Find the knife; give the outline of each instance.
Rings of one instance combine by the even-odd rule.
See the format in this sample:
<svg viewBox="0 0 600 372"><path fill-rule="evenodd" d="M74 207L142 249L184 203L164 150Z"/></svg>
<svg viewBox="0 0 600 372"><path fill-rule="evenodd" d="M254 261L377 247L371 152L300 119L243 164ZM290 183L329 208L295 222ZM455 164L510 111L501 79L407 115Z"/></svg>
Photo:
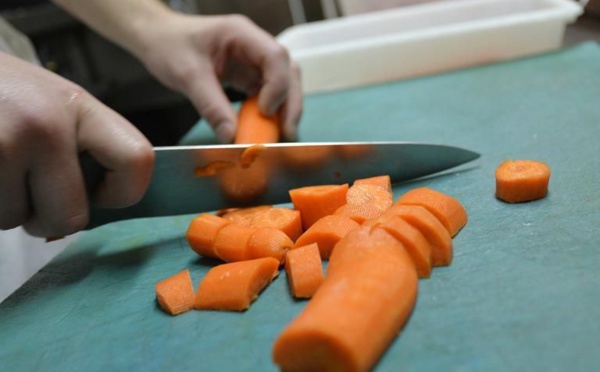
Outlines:
<svg viewBox="0 0 600 372"><path fill-rule="evenodd" d="M438 144L402 142L306 142L302 143L279 143L256 145L224 145L155 147L155 164L152 179L142 200L133 206L119 209L103 209L91 207L87 229L122 220L138 218L189 214L213 211L224 208L266 204L280 204L290 202L288 191L294 188L316 185L351 183L357 179L389 174L394 184L447 170L478 158L478 153L462 148ZM104 170L89 158L82 160L83 171L89 190L101 180Z"/></svg>

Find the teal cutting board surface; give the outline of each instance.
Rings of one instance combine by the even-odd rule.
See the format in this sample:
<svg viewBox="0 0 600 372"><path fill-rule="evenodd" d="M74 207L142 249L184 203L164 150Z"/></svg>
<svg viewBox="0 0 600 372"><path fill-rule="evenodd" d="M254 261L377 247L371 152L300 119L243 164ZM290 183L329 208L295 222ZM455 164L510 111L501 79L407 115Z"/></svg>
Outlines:
<svg viewBox="0 0 600 372"><path fill-rule="evenodd" d="M444 143L472 149L483 154L479 160L446 174L394 186L396 196L416 186L428 186L458 198L468 210L470 222L454 239L455 258L452 266L435 269L431 278L420 280L418 302L405 328L374 369L380 371L600 371L600 48L595 44L583 44L555 54L432 77L307 97L300 135L304 141L399 140ZM188 267L196 284L215 261L203 261L189 249L183 236L192 215L115 223L88 232L0 306L0 371L275 371L270 349L277 335L306 304L291 298L283 272L245 313L207 312L192 311L176 317L167 316L155 304L154 283ZM494 170L501 161L511 158L531 158L547 162L553 168L549 194L544 200L518 205L504 204L494 198ZM204 136L202 129L186 140Z"/></svg>

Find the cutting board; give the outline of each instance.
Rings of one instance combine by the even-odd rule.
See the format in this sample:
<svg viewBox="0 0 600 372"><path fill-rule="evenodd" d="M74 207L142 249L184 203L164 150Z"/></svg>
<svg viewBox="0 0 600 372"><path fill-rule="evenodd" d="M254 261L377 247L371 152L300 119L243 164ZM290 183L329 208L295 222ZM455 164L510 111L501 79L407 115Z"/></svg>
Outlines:
<svg viewBox="0 0 600 372"><path fill-rule="evenodd" d="M307 97L300 135L304 141L398 140L432 142L462 146L482 153L481 159L449 172L394 186L395 197L414 187L428 186L458 198L468 210L470 222L454 239L455 258L452 266L435 269L430 279L420 279L418 303L404 329L377 365L375 371L600 371L600 159L600 47L595 44L584 44L554 54L432 77ZM283 272L263 293L247 312L239 313L193 311L173 318L157 308L153 284L188 267L196 284L215 262L199 258L189 249L183 236L192 215L117 222L86 233L0 306L0 371L188 371L276 371L271 359L271 346L281 330L301 311L307 302L291 299ZM549 194L544 200L518 205L504 204L494 198L494 170L501 161L526 157L547 162L553 168ZM186 141L204 141L202 127Z"/></svg>

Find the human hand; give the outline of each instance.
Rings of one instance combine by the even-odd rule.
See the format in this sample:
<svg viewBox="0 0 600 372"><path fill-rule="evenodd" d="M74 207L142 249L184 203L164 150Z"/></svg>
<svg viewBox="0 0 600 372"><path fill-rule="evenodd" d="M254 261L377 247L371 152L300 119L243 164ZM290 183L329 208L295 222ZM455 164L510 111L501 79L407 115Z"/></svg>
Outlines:
<svg viewBox="0 0 600 372"><path fill-rule="evenodd" d="M186 95L213 129L221 142L231 142L236 132L236 115L222 87L230 86L249 95L258 94L260 108L265 115L272 115L279 110L282 123L282 136L288 140L295 140L302 109L302 96L299 67L290 60L287 50L270 35L242 15L214 16L194 16L165 11L162 17L151 26L145 28L143 35L137 45L131 48L152 74L165 85Z"/></svg>
<svg viewBox="0 0 600 372"><path fill-rule="evenodd" d="M151 145L135 128L119 115L105 106L80 87L44 69L0 52L0 181L0 229L6 230L22 225L32 235L47 237L68 235L85 227L88 221L88 200L79 162L79 154L86 151L107 170L105 176L91 197L91 202L100 207L124 207L135 203L141 198L150 180L154 156Z"/></svg>

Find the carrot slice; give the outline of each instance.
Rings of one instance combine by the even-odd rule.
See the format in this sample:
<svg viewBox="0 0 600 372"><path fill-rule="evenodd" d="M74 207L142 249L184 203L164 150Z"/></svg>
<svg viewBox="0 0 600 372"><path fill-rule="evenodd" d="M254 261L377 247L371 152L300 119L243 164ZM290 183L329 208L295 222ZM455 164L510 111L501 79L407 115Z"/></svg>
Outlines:
<svg viewBox="0 0 600 372"><path fill-rule="evenodd" d="M257 159L267 148L260 144L256 144L258 145L253 145L245 149L240 156L240 160L239 160L241 168L245 169L250 167Z"/></svg>
<svg viewBox="0 0 600 372"><path fill-rule="evenodd" d="M236 262L250 259L248 248L249 243L252 236L258 229L234 223L230 223L219 230L215 238L213 249L217 257L227 262Z"/></svg>
<svg viewBox="0 0 600 372"><path fill-rule="evenodd" d="M337 209L346 203L346 198L349 187L347 183L340 185L323 185L303 187L290 190L289 193L294 208L300 212L303 227L305 231L312 226L316 221L325 216L333 214Z"/></svg>
<svg viewBox="0 0 600 372"><path fill-rule="evenodd" d="M233 143L240 144L271 143L279 141L280 137L279 115L277 114L270 117L265 116L260 110L258 102L258 96L252 96L245 100L240 107L238 114L238 125L235 138Z"/></svg>
<svg viewBox="0 0 600 372"><path fill-rule="evenodd" d="M380 175L382 176L377 176L368 178L358 179L353 182L353 185L372 185L382 187L390 192L392 192L391 181L391 177L388 175Z"/></svg>
<svg viewBox="0 0 600 372"><path fill-rule="evenodd" d="M270 228L257 228L248 243L248 258L254 258L273 257L281 263L285 260L286 252L294 246L293 241L282 231L274 228Z"/></svg>
<svg viewBox="0 0 600 372"><path fill-rule="evenodd" d="M229 220L207 213L203 213L193 219L190 223L186 233L186 238L189 245L195 252L204 257L217 258L218 257L213 248L217 234L222 228L231 223Z"/></svg>
<svg viewBox="0 0 600 372"><path fill-rule="evenodd" d="M381 217L383 221L393 217L399 217L405 220L419 230L424 235L431 246L432 262L433 267L449 265L452 261L453 255L453 250L452 239L448 231L434 215L422 206L414 205L394 205Z"/></svg>
<svg viewBox="0 0 600 372"><path fill-rule="evenodd" d="M324 278L322 263L318 246L315 242L308 245L292 249L286 253L285 265L285 269L288 279L289 286L293 296L297 298L311 298L322 282Z"/></svg>
<svg viewBox="0 0 600 372"><path fill-rule="evenodd" d="M432 257L431 246L421 231L400 217L396 216L391 216L384 219L381 218L369 221L362 226L371 226L377 229L383 229L399 241L409 253L414 261L419 278L427 278L431 276L432 262Z"/></svg>
<svg viewBox="0 0 600 372"><path fill-rule="evenodd" d="M278 337L273 348L273 360L283 371L368 371L372 368L385 350L395 338L412 311L417 297L418 279L411 257L393 237L381 237L389 234L379 229L374 230L361 228L354 231L339 242L332 254L330 265L335 263L335 270L328 273L324 281L302 312L284 330ZM358 239L365 244L354 244ZM376 243L383 240L387 243Z"/></svg>
<svg viewBox="0 0 600 372"><path fill-rule="evenodd" d="M368 220L376 218L382 215L393 203L393 195L390 189L366 183L350 186L347 195L347 203L338 209L335 214L349 217L360 224Z"/></svg>
<svg viewBox="0 0 600 372"><path fill-rule="evenodd" d="M337 242L352 230L360 226L357 222L345 216L329 215L320 219L299 237L296 242L296 247L317 243L320 252L321 258L325 260L329 259L334 246Z"/></svg>
<svg viewBox="0 0 600 372"><path fill-rule="evenodd" d="M465 226L468 221L468 217L465 209L458 200L448 195L427 187L419 187L411 190L402 195L395 204L419 205L424 207L438 218L442 224L446 227L452 237L453 237Z"/></svg>
<svg viewBox="0 0 600 372"><path fill-rule="evenodd" d="M195 309L204 310L242 311L248 309L253 301L257 299L260 293L278 274L279 261L270 257L256 259L219 265L212 268L201 281L197 289L194 305Z"/></svg>
<svg viewBox="0 0 600 372"><path fill-rule="evenodd" d="M177 315L192 309L194 306L195 294L189 270L186 269L176 274L159 282L155 286L157 300L161 308L168 313L172 315Z"/></svg>
<svg viewBox="0 0 600 372"><path fill-rule="evenodd" d="M496 185L496 197L501 200L508 203L516 203L532 201L540 199L547 195L550 176L550 169L547 164L539 161L531 160L509 160L500 164L497 168L495 173Z"/></svg>
<svg viewBox="0 0 600 372"><path fill-rule="evenodd" d="M254 161L251 166L244 168L236 166L236 167L225 169L220 173L220 185L221 191L226 199L233 203L246 203L251 202L257 199L267 191L269 178L267 163L260 158Z"/></svg>
<svg viewBox="0 0 600 372"><path fill-rule="evenodd" d="M270 227L278 229L285 233L294 241L302 234L302 227L301 216L299 211L287 208L267 206L261 206L238 209L222 216L227 219L253 227L261 228L264 227Z"/></svg>

